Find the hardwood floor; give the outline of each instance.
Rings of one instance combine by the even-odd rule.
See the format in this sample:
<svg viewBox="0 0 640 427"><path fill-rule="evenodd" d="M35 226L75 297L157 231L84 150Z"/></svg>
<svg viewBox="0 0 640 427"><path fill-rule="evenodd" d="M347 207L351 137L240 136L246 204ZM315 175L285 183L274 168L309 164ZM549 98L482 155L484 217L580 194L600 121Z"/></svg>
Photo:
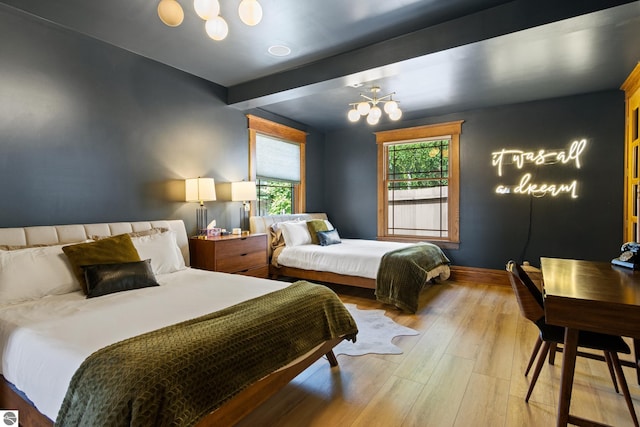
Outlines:
<svg viewBox="0 0 640 427"><path fill-rule="evenodd" d="M345 287L333 287L345 302L354 303L360 308L384 308L395 321L419 331L420 335L394 338L394 342L404 350L403 355L338 356L339 367L331 369L327 360L320 360L300 375L290 384L241 422L238 426L368 426L554 426L555 422L561 364L561 354L557 358L555 366L545 365L528 404L523 401L530 381L523 373L537 335L537 328L520 316L515 298L510 287L457 281L426 288L421 294L420 309L416 315L408 315L376 302L372 291ZM633 425L622 395L615 393L605 363L579 358L577 362L571 409L573 414L616 426ZM636 410L640 411L640 390L633 369L624 367Z"/></svg>

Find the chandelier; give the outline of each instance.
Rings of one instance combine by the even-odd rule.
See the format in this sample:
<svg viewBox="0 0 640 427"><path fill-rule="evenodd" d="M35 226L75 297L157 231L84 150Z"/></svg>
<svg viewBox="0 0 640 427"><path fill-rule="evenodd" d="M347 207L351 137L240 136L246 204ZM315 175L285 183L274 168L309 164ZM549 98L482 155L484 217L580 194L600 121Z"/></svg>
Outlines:
<svg viewBox="0 0 640 427"><path fill-rule="evenodd" d="M194 8L198 16L205 21L205 30L209 37L216 41L223 40L228 34L228 24L220 14L220 4L218 0L194 0ZM161 0L158 5L157 12L161 21L168 26L173 27L179 26L182 22L184 18L184 12L177 0ZM241 0L238 10L239 15L243 23L250 26L256 25L261 21L263 13L261 5L255 0Z"/></svg>
<svg viewBox="0 0 640 427"><path fill-rule="evenodd" d="M376 105L382 102L385 102L383 108L391 120L398 120L402 117L402 112L398 106L398 102L393 100L392 97L395 93L395 92L379 97L377 96L381 89L378 85L371 88L372 98L361 93L360 96L366 100L348 104L353 107L348 113L348 119L352 122L357 122L361 116L367 116L367 122L371 125L376 125L382 115L382 110Z"/></svg>

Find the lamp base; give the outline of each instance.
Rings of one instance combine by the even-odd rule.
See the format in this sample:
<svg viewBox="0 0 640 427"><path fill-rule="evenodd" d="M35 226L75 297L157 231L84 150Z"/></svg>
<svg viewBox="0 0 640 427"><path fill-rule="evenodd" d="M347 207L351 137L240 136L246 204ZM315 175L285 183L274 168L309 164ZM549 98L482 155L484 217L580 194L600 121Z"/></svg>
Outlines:
<svg viewBox="0 0 640 427"><path fill-rule="evenodd" d="M240 209L240 226L241 230L246 231L250 230L249 229L249 213L250 207L249 202L243 202L243 204L241 208Z"/></svg>
<svg viewBox="0 0 640 427"><path fill-rule="evenodd" d="M199 206L196 210L197 235L206 235L206 230L208 222L207 219L207 210L205 206Z"/></svg>

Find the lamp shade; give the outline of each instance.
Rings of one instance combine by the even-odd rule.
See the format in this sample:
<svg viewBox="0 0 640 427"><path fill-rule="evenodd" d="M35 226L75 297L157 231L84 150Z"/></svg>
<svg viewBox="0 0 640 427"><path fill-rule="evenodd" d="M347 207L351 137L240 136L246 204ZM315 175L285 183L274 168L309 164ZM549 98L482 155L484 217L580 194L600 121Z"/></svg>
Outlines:
<svg viewBox="0 0 640 427"><path fill-rule="evenodd" d="M216 201L216 196L214 178L199 178L185 179L185 198L187 202L193 202Z"/></svg>
<svg viewBox="0 0 640 427"><path fill-rule="evenodd" d="M231 201L251 201L257 199L256 184L254 181L244 181L240 182L231 182Z"/></svg>

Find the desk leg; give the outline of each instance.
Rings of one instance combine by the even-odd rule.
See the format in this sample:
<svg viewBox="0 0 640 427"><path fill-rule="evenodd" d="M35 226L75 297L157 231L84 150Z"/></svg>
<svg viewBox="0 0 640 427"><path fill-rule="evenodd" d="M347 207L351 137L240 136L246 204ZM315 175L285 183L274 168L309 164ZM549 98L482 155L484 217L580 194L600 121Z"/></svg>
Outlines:
<svg viewBox="0 0 640 427"><path fill-rule="evenodd" d="M562 372L560 389L559 404L557 419L557 427L566 426L568 422L574 373L576 360L578 336L579 332L577 329L565 328L565 338L563 354Z"/></svg>
<svg viewBox="0 0 640 427"><path fill-rule="evenodd" d="M634 356L635 361L636 365L636 373L638 385L640 385L640 339L636 338L633 338Z"/></svg>

